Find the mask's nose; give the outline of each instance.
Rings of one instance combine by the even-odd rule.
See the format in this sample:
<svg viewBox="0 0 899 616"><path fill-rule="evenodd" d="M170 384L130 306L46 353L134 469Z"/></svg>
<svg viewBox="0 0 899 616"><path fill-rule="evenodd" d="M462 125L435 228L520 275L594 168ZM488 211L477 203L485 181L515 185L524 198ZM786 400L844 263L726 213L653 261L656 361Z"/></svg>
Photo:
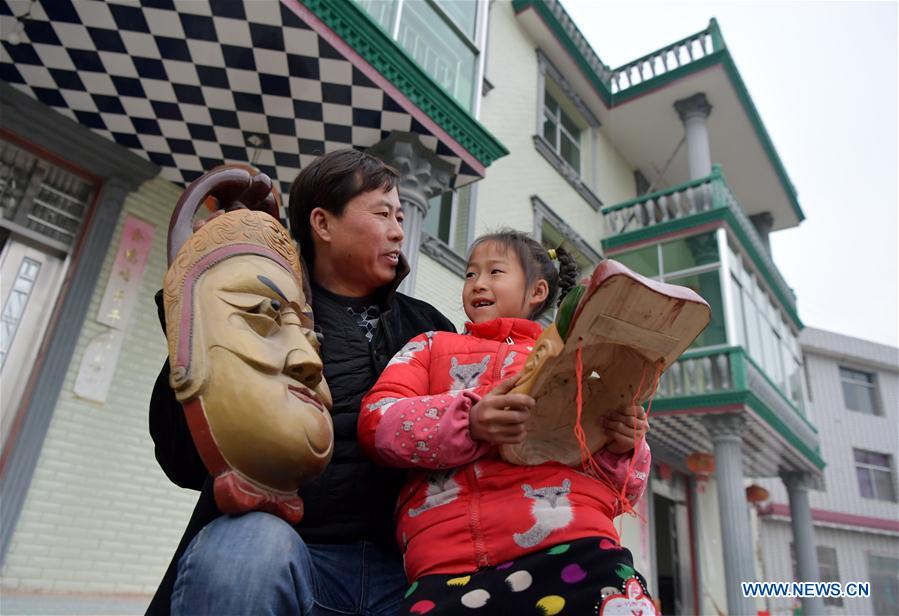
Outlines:
<svg viewBox="0 0 899 616"><path fill-rule="evenodd" d="M283 372L308 388L313 389L322 381L322 363L315 352L311 348L307 350L303 349L295 349L289 352L286 359Z"/></svg>

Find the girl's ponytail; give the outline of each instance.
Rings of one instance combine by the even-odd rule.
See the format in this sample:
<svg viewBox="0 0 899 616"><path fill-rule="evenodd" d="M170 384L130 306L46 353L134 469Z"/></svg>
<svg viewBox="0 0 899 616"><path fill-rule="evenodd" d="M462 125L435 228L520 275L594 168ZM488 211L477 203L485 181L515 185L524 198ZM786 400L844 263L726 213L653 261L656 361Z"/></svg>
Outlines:
<svg viewBox="0 0 899 616"><path fill-rule="evenodd" d="M574 257L560 245L555 249L556 257L559 263L559 290L557 306L561 305L562 301L569 291L577 285L580 269Z"/></svg>

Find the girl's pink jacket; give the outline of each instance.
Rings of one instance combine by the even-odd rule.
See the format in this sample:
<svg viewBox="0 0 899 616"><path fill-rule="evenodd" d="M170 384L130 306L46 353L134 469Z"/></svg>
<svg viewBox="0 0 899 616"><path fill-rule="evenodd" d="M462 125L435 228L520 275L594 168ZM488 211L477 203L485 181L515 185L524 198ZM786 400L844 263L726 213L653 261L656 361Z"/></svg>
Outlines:
<svg viewBox="0 0 899 616"><path fill-rule="evenodd" d="M363 402L358 427L360 444L373 459L387 466L417 469L401 492L397 507L397 537L404 554L406 572L410 581L432 573L466 573L510 561L520 556L578 538L600 537L619 542L612 520L622 511L617 496L608 486L575 469L554 462L530 467L509 464L500 458L494 446L471 440L468 413L473 405L503 379L519 373L542 327L529 320L508 318L467 325L468 334L430 332L414 338L393 358ZM645 489L650 463L650 451L644 440L639 443L630 478L626 477L631 454L616 456L602 450L593 457L619 487L625 484L628 501L635 504Z"/></svg>

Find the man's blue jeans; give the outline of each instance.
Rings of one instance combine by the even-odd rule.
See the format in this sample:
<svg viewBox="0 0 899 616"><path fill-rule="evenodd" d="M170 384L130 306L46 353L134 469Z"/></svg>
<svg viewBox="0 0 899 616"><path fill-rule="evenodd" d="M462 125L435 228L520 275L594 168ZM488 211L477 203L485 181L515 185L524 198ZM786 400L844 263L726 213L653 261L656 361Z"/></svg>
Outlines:
<svg viewBox="0 0 899 616"><path fill-rule="evenodd" d="M407 584L400 557L386 553L367 542L341 545L306 545L290 525L271 514L254 512L237 517L223 516L205 526L192 541L180 560L171 605L173 615L328 615L347 614L371 616L393 616L398 613Z"/></svg>

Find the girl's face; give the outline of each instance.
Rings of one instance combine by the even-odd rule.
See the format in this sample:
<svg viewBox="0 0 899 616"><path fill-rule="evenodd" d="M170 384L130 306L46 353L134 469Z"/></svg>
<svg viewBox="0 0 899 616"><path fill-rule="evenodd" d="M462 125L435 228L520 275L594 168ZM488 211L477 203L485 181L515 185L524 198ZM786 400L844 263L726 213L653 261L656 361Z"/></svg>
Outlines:
<svg viewBox="0 0 899 616"><path fill-rule="evenodd" d="M471 254L467 266L463 291L463 304L465 312L472 323L480 323L498 318L528 318L532 310L544 300L548 293L548 284L542 279L536 281L528 288L526 284L525 272L514 251L497 242L488 241L477 245Z"/></svg>

